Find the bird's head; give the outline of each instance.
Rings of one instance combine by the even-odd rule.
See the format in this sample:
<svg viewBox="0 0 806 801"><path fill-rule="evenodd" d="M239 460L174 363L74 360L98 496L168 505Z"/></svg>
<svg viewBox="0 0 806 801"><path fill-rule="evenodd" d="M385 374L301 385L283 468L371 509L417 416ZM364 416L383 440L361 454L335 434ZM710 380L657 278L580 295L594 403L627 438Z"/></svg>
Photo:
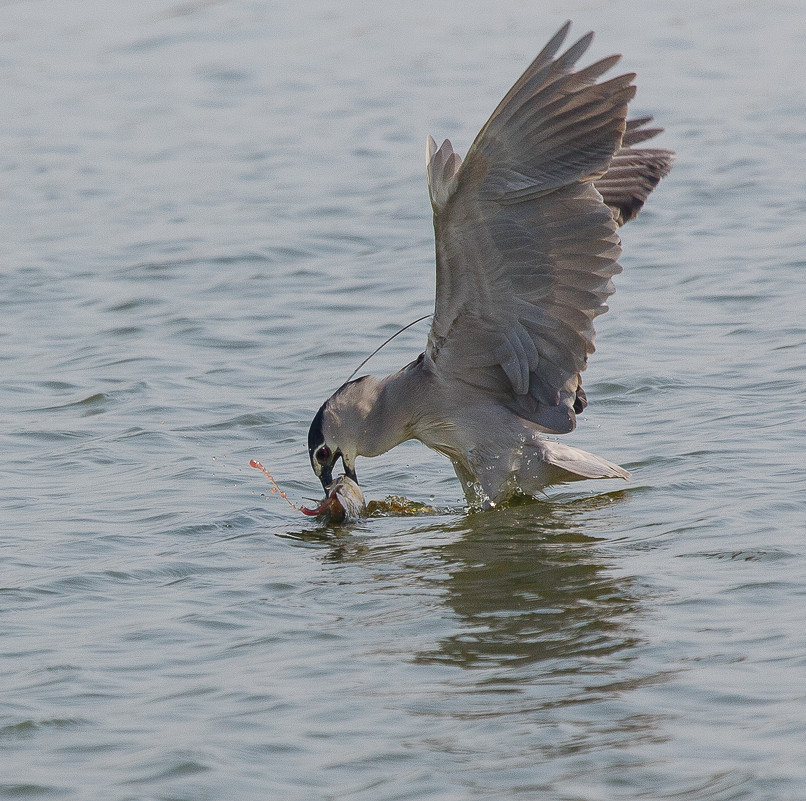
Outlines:
<svg viewBox="0 0 806 801"><path fill-rule="evenodd" d="M370 455L364 443L367 433L367 416L376 395L374 391L376 381L369 375L344 385L323 404L313 419L308 434L308 447L311 464L325 491L332 482L334 465L341 457L345 475L357 483L355 460L358 455Z"/></svg>

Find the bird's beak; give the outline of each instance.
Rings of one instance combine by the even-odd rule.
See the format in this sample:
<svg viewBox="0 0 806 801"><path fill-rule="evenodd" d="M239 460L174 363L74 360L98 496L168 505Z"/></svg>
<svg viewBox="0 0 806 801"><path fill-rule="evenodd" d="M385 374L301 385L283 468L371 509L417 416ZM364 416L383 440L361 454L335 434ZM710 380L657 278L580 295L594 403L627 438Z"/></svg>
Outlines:
<svg viewBox="0 0 806 801"><path fill-rule="evenodd" d="M358 485L357 476L353 465L349 464L346 459L342 455L342 462L344 467L345 475Z"/></svg>
<svg viewBox="0 0 806 801"><path fill-rule="evenodd" d="M333 481L333 469L339 458L341 458L345 475L357 484L358 483L356 473L354 468L344 457L339 451L336 455L331 465L322 465L319 477L326 494Z"/></svg>
<svg viewBox="0 0 806 801"><path fill-rule="evenodd" d="M345 475L357 484L358 483L356 473L354 467L343 455L340 451L337 451L330 465L326 465L322 464L314 465L314 470L319 478L323 488L326 494L333 481L333 470L338 459L341 457Z"/></svg>
<svg viewBox="0 0 806 801"><path fill-rule="evenodd" d="M322 465L319 477L324 490L327 493L328 488L332 482L332 476L333 464L335 464L335 459L332 465Z"/></svg>

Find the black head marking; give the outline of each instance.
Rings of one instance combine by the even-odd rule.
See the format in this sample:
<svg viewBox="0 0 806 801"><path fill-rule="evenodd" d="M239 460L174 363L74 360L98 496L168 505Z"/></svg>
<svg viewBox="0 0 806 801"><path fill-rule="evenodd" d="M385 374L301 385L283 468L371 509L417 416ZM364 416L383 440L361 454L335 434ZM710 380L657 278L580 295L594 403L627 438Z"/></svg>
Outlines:
<svg viewBox="0 0 806 801"><path fill-rule="evenodd" d="M324 435L322 429L324 411L327 401L320 408L311 423L308 434L308 445L309 453L312 459L315 451L324 441Z"/></svg>

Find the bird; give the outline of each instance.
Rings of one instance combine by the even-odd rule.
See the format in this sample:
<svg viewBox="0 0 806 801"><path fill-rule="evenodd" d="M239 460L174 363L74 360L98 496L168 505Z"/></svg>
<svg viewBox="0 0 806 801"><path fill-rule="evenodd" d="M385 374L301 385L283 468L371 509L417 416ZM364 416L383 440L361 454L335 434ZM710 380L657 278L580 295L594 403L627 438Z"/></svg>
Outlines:
<svg viewBox="0 0 806 801"><path fill-rule="evenodd" d="M435 235L436 275L435 305L425 350L412 362L385 378L367 375L346 382L321 405L308 430L310 465L327 493L337 460L341 458L345 475L357 483L356 458L378 456L407 440L417 440L450 459L469 505L487 509L519 495L538 496L546 486L584 479L630 478L627 469L551 437L572 431L587 401L580 378L594 349L594 318L606 311L622 251L618 228L636 216L650 193L671 168L675 154L671 150L634 147L664 130L648 126L653 117L628 119L628 103L635 97L635 72L601 79L622 57L612 55L582 68L575 67L594 39L591 31L561 52L571 21L561 27L503 98L462 159L447 139L439 146L429 135L426 150L426 171Z"/></svg>

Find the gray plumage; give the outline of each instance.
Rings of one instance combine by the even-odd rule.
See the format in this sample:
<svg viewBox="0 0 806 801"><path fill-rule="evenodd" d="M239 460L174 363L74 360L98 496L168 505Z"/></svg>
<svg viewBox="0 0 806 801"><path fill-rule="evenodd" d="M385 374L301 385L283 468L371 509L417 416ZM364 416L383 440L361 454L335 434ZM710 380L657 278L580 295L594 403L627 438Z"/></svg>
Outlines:
<svg viewBox="0 0 806 801"><path fill-rule="evenodd" d="M330 483L334 462L342 456L346 474L355 479L355 457L379 455L405 440L416 439L450 458L470 503L497 503L516 493L532 495L551 483L586 478L629 478L626 470L604 459L540 436L570 432L586 403L580 376L594 347L594 317L606 311L621 250L617 227L636 216L651 191L672 166L673 152L633 147L661 131L645 127L651 117L627 121L627 104L635 95L634 73L598 81L620 58L612 55L578 71L573 68L593 39L589 33L558 56L570 26L568 22L550 41L497 107L462 160L446 139L439 148L429 136L426 163L436 240L436 302L427 348L416 361L385 379L367 376L344 385L321 407L308 432L311 464L325 486Z"/></svg>

